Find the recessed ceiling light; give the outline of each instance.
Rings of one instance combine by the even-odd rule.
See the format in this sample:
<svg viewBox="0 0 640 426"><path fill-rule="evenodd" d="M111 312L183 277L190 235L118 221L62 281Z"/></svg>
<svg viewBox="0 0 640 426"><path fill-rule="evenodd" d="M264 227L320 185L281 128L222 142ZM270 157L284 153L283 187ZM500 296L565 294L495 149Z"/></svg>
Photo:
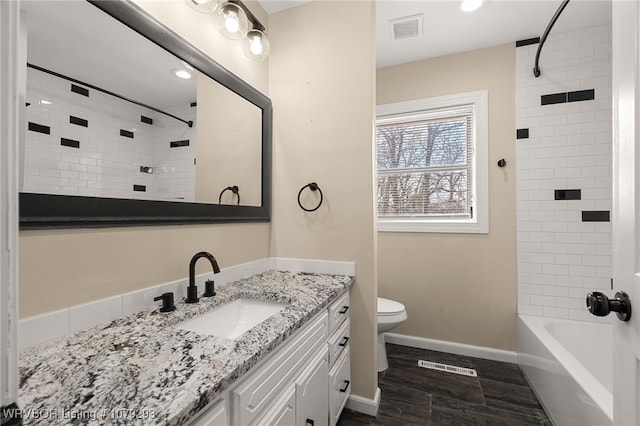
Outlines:
<svg viewBox="0 0 640 426"><path fill-rule="evenodd" d="M183 69L174 69L170 72L176 77L182 79L190 79L192 76L189 72Z"/></svg>
<svg viewBox="0 0 640 426"><path fill-rule="evenodd" d="M484 0L463 0L461 6L461 10L467 12L475 11L476 10L482 5L483 1Z"/></svg>

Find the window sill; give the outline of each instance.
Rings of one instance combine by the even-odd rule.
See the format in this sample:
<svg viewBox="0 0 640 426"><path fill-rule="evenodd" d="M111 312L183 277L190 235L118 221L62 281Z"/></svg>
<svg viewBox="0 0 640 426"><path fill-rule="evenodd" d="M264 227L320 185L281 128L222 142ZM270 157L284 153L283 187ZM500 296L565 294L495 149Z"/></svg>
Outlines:
<svg viewBox="0 0 640 426"><path fill-rule="evenodd" d="M432 233L464 233L489 234L489 228L488 223L484 223L474 220L456 220L458 221L444 220L440 221L436 220L422 221L418 220L378 219L378 232L406 232L419 233L423 232Z"/></svg>

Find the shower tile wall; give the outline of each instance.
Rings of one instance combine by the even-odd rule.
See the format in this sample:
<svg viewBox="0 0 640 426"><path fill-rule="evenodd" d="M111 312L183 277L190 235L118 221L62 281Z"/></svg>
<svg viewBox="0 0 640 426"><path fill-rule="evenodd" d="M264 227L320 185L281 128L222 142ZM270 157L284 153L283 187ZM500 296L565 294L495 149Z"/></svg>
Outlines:
<svg viewBox="0 0 640 426"><path fill-rule="evenodd" d="M27 75L27 103L26 114L28 125L26 133L23 192L144 199L182 199L193 201L195 193L194 141L195 130L171 118L136 105L30 68ZM184 119L195 121L195 108L184 106L179 112L174 108L163 108ZM170 141L191 140L191 144L170 149ZM153 167L153 174L141 172L140 166ZM40 104L43 99L52 104Z"/></svg>
<svg viewBox="0 0 640 426"><path fill-rule="evenodd" d="M611 282L611 167L611 25L605 25L567 32L552 32L545 44L540 57L541 77L535 78L532 71L538 43L518 43L516 49L516 107L517 211L518 313L531 315L590 321L597 321L585 308L585 296L590 290L609 291Z"/></svg>

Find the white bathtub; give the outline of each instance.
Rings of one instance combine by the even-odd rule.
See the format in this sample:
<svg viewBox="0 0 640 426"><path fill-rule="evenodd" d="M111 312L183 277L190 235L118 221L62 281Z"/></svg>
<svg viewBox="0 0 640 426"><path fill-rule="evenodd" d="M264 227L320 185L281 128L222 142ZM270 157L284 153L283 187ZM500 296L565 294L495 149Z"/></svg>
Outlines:
<svg viewBox="0 0 640 426"><path fill-rule="evenodd" d="M596 426L613 425L612 369L613 365L612 354L613 331L612 325L518 315L517 340L518 362L547 412L556 426L575 425L592 425Z"/></svg>

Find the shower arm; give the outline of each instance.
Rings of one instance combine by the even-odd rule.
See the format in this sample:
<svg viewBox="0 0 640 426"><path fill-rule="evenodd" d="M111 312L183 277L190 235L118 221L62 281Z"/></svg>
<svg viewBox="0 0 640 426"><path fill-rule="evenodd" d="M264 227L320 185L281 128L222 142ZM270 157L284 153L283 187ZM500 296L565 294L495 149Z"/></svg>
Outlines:
<svg viewBox="0 0 640 426"><path fill-rule="evenodd" d="M549 33L562 12L569 2L571 0L563 0L562 4L559 7L549 23L542 36L537 50L533 71L535 78L540 77L541 73L539 65L539 59L542 48L547 38Z"/></svg>

